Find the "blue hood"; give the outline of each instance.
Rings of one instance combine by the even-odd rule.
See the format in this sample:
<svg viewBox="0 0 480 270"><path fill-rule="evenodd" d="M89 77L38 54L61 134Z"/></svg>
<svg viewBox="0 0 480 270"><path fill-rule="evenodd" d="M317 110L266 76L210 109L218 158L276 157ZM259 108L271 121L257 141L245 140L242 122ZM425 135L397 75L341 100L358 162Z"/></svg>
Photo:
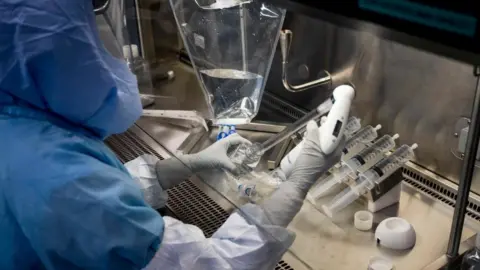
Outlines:
<svg viewBox="0 0 480 270"><path fill-rule="evenodd" d="M91 0L0 0L0 106L16 105L31 107L57 116L72 123L86 128L103 137L124 131L134 123L141 114L142 109L135 77L129 70L125 62L111 56L104 47L99 37Z"/></svg>

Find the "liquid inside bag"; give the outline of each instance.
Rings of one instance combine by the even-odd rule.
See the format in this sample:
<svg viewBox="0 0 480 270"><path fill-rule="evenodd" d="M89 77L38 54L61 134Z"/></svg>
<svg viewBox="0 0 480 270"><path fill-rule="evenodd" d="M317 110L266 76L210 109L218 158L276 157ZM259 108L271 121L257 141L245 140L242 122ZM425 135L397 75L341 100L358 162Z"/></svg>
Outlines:
<svg viewBox="0 0 480 270"><path fill-rule="evenodd" d="M249 123L257 114L272 61L285 15L285 10L276 7L263 1L247 0L170 0L171 5L187 51L204 93L211 115L207 117L211 119L214 125L227 124L233 125Z"/></svg>

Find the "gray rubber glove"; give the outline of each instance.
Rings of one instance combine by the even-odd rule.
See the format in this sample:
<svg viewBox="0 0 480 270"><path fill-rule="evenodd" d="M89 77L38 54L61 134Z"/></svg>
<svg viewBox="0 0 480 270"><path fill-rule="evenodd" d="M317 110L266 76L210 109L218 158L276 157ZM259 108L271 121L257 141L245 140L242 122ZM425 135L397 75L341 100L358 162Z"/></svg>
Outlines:
<svg viewBox="0 0 480 270"><path fill-rule="evenodd" d="M237 134L233 134L225 138L220 140L198 153L187 155L183 155L165 160L158 161L156 167L157 177L163 189L168 189L177 185L190 177L192 174L207 170L220 169L224 169L230 171L234 171L236 166L227 155L227 151L230 147L234 147L241 144L251 145L251 142Z"/></svg>
<svg viewBox="0 0 480 270"><path fill-rule="evenodd" d="M335 151L328 155L324 154L320 147L320 132L316 122L310 121L307 126L307 132L304 138L305 142L303 147L297 159L294 164L294 168L291 173L286 182L282 183L278 189L273 192L272 196L263 202L262 207L267 216L272 223L276 225L286 227L291 222L302 206L307 193L312 186L319 178L323 174L331 167L340 160L345 141L344 137Z"/></svg>

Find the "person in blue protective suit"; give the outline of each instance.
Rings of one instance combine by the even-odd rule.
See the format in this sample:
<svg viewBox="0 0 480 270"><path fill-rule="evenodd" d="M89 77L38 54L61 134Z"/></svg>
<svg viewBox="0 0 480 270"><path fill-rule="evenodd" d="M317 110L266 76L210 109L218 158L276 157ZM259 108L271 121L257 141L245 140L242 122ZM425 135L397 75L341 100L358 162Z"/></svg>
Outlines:
<svg viewBox="0 0 480 270"><path fill-rule="evenodd" d="M271 269L291 244L295 236L285 228L301 208L307 192L320 175L339 159L339 151L331 155L324 155L319 148L318 129L315 123L309 123L304 147L295 164L295 168L280 187L260 205L247 204L234 213L211 238L206 239L198 228L170 217L162 217L146 203L139 186L130 173L104 144L102 140L109 135L123 132L139 118L142 110L135 78L123 62L110 56L103 47L98 35L91 0L1 0L0 5L0 238L0 269L263 269ZM233 165L227 158L226 152L229 147L247 141L237 135L233 135L198 153L161 161L141 157L130 164L144 164L149 170L138 178L153 176L163 190L176 185L194 173L217 168L232 169Z"/></svg>

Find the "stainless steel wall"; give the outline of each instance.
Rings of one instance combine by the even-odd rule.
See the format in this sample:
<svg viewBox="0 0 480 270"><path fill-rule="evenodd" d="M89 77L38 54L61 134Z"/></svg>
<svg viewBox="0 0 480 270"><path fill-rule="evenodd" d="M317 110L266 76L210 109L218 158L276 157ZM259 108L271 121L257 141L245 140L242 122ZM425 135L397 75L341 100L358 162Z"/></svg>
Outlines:
<svg viewBox="0 0 480 270"><path fill-rule="evenodd" d="M415 162L453 181L458 182L461 163L451 152L451 147L456 148L456 140L453 135L454 125L457 119L463 116L470 116L475 84L473 73L473 67L416 49L378 38L368 33L339 27L319 20L299 15L288 14L283 28L292 30L294 34L289 71L294 83L315 78L324 69L333 74L335 86L349 80L356 86L357 94L354 104L353 114L362 118L362 124L379 124L383 126L381 133L400 133L400 143L419 143ZM281 56L278 48L267 84L266 90L282 97L303 108L312 109L329 95L328 88L317 88L293 94L284 90L281 81ZM473 185L473 191L480 193L480 175L476 175Z"/></svg>

